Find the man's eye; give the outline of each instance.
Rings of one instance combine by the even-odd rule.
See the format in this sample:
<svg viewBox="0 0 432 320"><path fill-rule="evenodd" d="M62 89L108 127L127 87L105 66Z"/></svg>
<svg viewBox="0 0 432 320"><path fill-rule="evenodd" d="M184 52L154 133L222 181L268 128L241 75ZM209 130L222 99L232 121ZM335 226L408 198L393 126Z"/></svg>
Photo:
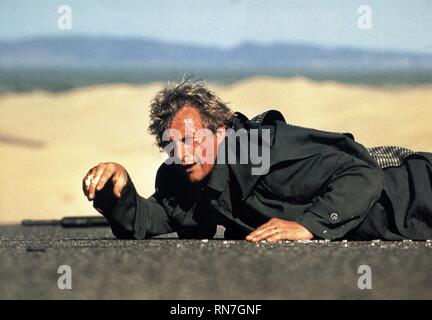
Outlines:
<svg viewBox="0 0 432 320"><path fill-rule="evenodd" d="M194 138L194 142L198 144L204 143L202 142L205 140L205 136L195 136Z"/></svg>

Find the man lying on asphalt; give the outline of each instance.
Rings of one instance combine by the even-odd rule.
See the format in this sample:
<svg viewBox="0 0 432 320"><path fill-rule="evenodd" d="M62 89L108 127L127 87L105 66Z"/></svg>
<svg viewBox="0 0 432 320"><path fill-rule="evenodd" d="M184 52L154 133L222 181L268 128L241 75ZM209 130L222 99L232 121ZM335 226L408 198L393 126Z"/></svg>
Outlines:
<svg viewBox="0 0 432 320"><path fill-rule="evenodd" d="M83 191L94 207L106 217L116 237L124 239L141 239L177 231L180 238L213 238L218 224L225 227L225 238L253 241L305 240L312 239L394 240L411 239L417 240L432 239L432 153L416 152L398 147L379 147L367 149L355 141L351 134L340 134L288 125L280 112L272 110L250 120L240 113L234 113L213 93L202 84L186 80L175 86L167 86L158 93L150 106L150 132L155 136L158 146L167 153L167 160L158 168L154 194L146 199L138 195L130 177L124 167L115 163L101 163L90 169L83 179Z"/></svg>

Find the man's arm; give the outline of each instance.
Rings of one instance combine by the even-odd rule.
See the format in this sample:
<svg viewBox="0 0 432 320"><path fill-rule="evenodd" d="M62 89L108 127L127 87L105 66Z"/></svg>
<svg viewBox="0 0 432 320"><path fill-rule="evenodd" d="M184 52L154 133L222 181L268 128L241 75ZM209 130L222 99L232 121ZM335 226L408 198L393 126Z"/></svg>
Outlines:
<svg viewBox="0 0 432 320"><path fill-rule="evenodd" d="M329 172L329 176L322 189L306 212L294 221L289 221L276 218L271 219L249 235L246 239L252 241L268 240L272 241L283 240L304 240L311 239L313 235L320 238L331 239L341 238L360 223L364 217L381 195L383 179L381 170L372 164L345 153L338 152L333 154L322 156L320 161L316 161L313 168L308 168L308 175L312 177L318 177L324 170Z"/></svg>
<svg viewBox="0 0 432 320"><path fill-rule="evenodd" d="M124 168L120 165L113 163L102 163L90 170L83 180L83 190L89 200L94 200L93 205L99 212L105 216L109 223L115 236L122 239L141 239L150 237L156 235L174 232L169 217L164 209L157 200L156 194L147 199L139 196L130 177Z"/></svg>
<svg viewBox="0 0 432 320"><path fill-rule="evenodd" d="M122 191L120 199L114 199L110 186L110 182L105 188L103 193L97 193L93 205L98 211L104 215L110 224L114 235L118 238L123 239L142 239L151 237L157 235L175 232L170 223L170 220L164 208L158 203L156 194L146 199L140 196L137 192L129 175L127 175L127 183Z"/></svg>
<svg viewBox="0 0 432 320"><path fill-rule="evenodd" d="M319 237L331 240L341 238L351 230L357 227L372 207L381 196L383 185L383 177L382 172L378 167L364 161L348 154L344 154L338 161L337 169L332 174L323 192L318 196L313 204L306 213L297 219L297 222Z"/></svg>

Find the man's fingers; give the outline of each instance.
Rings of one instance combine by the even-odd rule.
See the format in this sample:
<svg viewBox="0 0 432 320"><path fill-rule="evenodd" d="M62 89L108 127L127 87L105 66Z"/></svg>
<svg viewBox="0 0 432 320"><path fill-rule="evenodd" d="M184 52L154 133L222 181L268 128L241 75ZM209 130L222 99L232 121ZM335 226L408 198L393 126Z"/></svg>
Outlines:
<svg viewBox="0 0 432 320"><path fill-rule="evenodd" d="M247 235L245 239L249 241L252 241L252 239L260 235L264 232L275 227L275 221L274 219L270 219L269 221L264 224L260 226L254 231Z"/></svg>
<svg viewBox="0 0 432 320"><path fill-rule="evenodd" d="M105 170L105 166L101 165L100 164L97 168L89 187L88 194L89 201L90 200L94 199L96 188L97 185L102 175L104 170Z"/></svg>
<svg viewBox="0 0 432 320"><path fill-rule="evenodd" d="M259 233L255 231L248 236L247 236L246 240L252 241L255 242L265 240L269 237L279 232L279 230L275 227L270 227Z"/></svg>
<svg viewBox="0 0 432 320"><path fill-rule="evenodd" d="M96 185L96 190L99 191L104 187L106 183L113 175L115 171L115 170L111 168L112 169L106 169L103 173L99 180L98 181Z"/></svg>
<svg viewBox="0 0 432 320"><path fill-rule="evenodd" d="M272 218L268 223L261 226L247 236L246 240L255 242L265 240L270 241L268 242L283 240L307 240L313 238L313 234L303 226L293 221L289 221L276 218Z"/></svg>
<svg viewBox="0 0 432 320"><path fill-rule="evenodd" d="M113 179L114 181L113 191L114 195L118 198L121 198L121 192L124 187L126 184L127 177L122 175L117 178L118 179Z"/></svg>
<svg viewBox="0 0 432 320"><path fill-rule="evenodd" d="M259 236L269 230L275 229L276 226L272 225L265 226L267 227L262 226L258 228L254 231L251 233L252 237L256 237Z"/></svg>
<svg viewBox="0 0 432 320"><path fill-rule="evenodd" d="M284 239L283 234L282 232L278 232L272 235L267 238L267 241L272 242L274 242L279 241Z"/></svg>
<svg viewBox="0 0 432 320"><path fill-rule="evenodd" d="M87 188L86 183L87 175L83 178L82 183L82 189L85 196L87 196Z"/></svg>
<svg viewBox="0 0 432 320"><path fill-rule="evenodd" d="M82 181L82 185L83 191L86 197L88 196L88 193L91 181L96 170L96 167L91 168L88 172L84 177Z"/></svg>
<svg viewBox="0 0 432 320"><path fill-rule="evenodd" d="M268 227L275 226L280 226L280 219L275 218L271 218L271 219L262 225L257 228L256 230L258 230L267 229Z"/></svg>
<svg viewBox="0 0 432 320"><path fill-rule="evenodd" d="M263 233L264 232L270 229L274 228L275 227L271 224L267 223L263 225L262 225L259 227L254 231L249 234L246 238L246 240L252 241L252 239L257 237Z"/></svg>
<svg viewBox="0 0 432 320"><path fill-rule="evenodd" d="M125 169L121 165L114 163L99 163L98 165L89 170L87 174L84 177L82 183L83 192L87 197L89 201L94 200L96 192L102 190L110 179L113 183L113 190L114 194L117 198L121 198L121 192L126 184L127 180L127 174Z"/></svg>

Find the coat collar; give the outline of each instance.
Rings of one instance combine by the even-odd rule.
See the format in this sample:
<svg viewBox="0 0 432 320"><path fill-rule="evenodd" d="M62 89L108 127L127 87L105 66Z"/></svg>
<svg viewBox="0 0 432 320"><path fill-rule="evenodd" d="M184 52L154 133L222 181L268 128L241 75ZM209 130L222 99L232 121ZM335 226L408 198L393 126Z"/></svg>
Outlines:
<svg viewBox="0 0 432 320"><path fill-rule="evenodd" d="M229 174L228 168L226 164L220 164L216 163L214 166L209 178L207 185L207 187L212 189L220 193L224 190L227 183L228 182Z"/></svg>

